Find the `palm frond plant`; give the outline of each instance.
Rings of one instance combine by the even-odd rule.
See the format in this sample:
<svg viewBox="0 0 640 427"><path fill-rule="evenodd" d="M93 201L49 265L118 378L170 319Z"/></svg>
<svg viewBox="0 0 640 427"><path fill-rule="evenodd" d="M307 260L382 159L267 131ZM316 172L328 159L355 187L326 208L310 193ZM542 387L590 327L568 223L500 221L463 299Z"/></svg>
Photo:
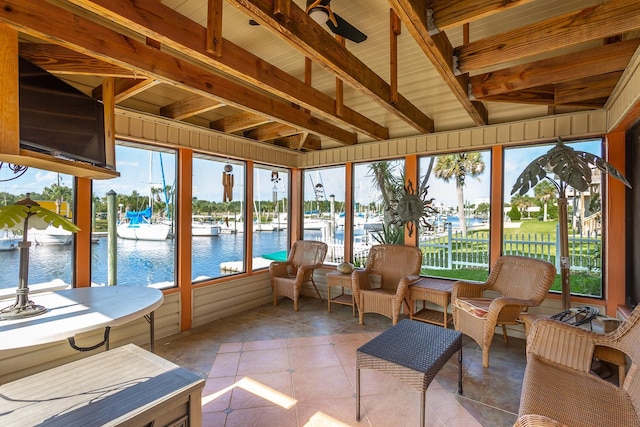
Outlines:
<svg viewBox="0 0 640 427"><path fill-rule="evenodd" d="M50 225L62 228L71 232L76 232L80 230L75 224L64 217L41 206L30 198L28 193L25 199L19 201L12 205L0 207L0 229L22 230L22 241L18 244L20 251L19 283L16 293L16 303L0 310L0 320L19 318L38 315L46 312L46 308L35 304L29 300L28 277L29 251L31 244L27 238L28 228L45 229Z"/></svg>
<svg viewBox="0 0 640 427"><path fill-rule="evenodd" d="M517 193L523 196L545 178L554 185L558 193L559 222L560 226L560 248L561 288L563 309L567 311L570 307L570 260L568 246L568 214L566 192L567 188L571 187L580 192L587 191L592 181L592 172L594 168L617 179L630 188L631 186L627 180L617 169L602 158L594 154L574 149L565 145L560 136L555 146L546 153L533 160L517 178L510 195Z"/></svg>

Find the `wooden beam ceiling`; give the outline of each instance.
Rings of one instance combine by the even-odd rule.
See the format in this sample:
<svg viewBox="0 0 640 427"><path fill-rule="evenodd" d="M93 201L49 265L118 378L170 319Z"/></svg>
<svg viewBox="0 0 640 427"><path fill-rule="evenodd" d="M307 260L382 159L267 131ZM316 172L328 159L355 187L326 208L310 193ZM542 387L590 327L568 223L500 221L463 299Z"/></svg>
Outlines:
<svg viewBox="0 0 640 427"><path fill-rule="evenodd" d="M426 7L425 0L388 0L393 8L425 54L430 60L449 88L467 112L477 125L484 125L488 123L488 112L482 103L472 101L468 95L468 75L456 75L453 62L453 48L444 31L432 35L429 30L425 11Z"/></svg>
<svg viewBox="0 0 640 427"><path fill-rule="evenodd" d="M589 8L570 13L511 31L464 45L455 49L455 53L458 58L458 67L463 72L468 72L502 63L508 62L578 44L595 40L600 40L626 32L640 28L640 2L624 0L611 0Z"/></svg>
<svg viewBox="0 0 640 427"><path fill-rule="evenodd" d="M315 118L297 108L220 76L192 63L176 57L119 33L47 2L34 3L27 0L14 0L11 7L0 8L0 20L12 25L31 36L55 43L118 66L129 68L189 91L212 97L220 101L273 119L335 140L345 144L355 144L357 139L356 134Z"/></svg>
<svg viewBox="0 0 640 427"><path fill-rule="evenodd" d="M203 41L209 37L207 29L159 2L155 0L71 0L71 2L87 10L107 18L117 24L159 41L163 44L207 65L220 70L229 75L258 87L263 90L301 106L318 115L359 131L376 140L389 139L389 130L346 106L341 115L336 114L334 99L304 83L242 48L223 38L219 41L220 55L207 51Z"/></svg>
<svg viewBox="0 0 640 427"><path fill-rule="evenodd" d="M525 64L470 77L471 93L478 99L543 85L555 84L590 77L594 75L620 71L625 69L630 59L640 45L640 39L634 39L585 50L570 54Z"/></svg>
<svg viewBox="0 0 640 427"><path fill-rule="evenodd" d="M454 1L448 0L431 0L424 5L424 10L430 8L433 12L433 17L435 24L439 30L444 31L460 26L503 11L507 9L522 5L530 2L534 0L458 0Z"/></svg>
<svg viewBox="0 0 640 427"><path fill-rule="evenodd" d="M351 52L337 42L335 38L308 17L304 10L292 3L290 7L290 17L286 21L282 16L273 14L273 0L227 0L232 4L240 9L253 19L308 57L331 71L346 83L357 89L391 113L401 118L421 132L433 132L434 128L433 120L426 115L418 108L400 94L396 103L391 102L391 90L389 84L376 74Z"/></svg>

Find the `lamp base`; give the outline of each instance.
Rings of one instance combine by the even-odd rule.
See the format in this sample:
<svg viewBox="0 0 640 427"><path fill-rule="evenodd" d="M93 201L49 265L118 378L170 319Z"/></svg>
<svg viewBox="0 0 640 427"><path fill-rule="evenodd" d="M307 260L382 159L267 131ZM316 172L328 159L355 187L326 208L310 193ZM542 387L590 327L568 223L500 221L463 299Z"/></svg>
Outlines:
<svg viewBox="0 0 640 427"><path fill-rule="evenodd" d="M0 310L0 320L12 320L35 316L45 313L48 310L43 306L34 304L33 302L29 301L26 305L22 306L15 304Z"/></svg>

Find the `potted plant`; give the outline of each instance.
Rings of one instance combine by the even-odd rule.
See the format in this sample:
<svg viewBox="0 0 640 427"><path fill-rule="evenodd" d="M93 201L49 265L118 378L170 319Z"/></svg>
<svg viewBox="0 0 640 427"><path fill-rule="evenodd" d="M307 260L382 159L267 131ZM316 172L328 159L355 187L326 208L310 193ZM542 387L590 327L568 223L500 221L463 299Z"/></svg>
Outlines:
<svg viewBox="0 0 640 427"><path fill-rule="evenodd" d="M77 226L66 218L41 206L36 202L30 199L28 192L26 198L8 206L0 207L0 229L22 230L22 241L18 244L20 252L19 285L16 291L16 303L0 310L0 320L14 319L38 315L46 312L46 308L35 304L29 300L28 277L29 251L31 244L27 238L28 228L45 229L50 225L63 228L68 231L75 232L80 231Z"/></svg>

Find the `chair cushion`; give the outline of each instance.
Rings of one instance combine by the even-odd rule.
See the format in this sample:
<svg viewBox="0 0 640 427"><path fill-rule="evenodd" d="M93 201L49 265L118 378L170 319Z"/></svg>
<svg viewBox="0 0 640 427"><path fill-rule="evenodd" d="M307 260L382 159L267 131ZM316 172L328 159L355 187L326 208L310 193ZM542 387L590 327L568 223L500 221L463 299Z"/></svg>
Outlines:
<svg viewBox="0 0 640 427"><path fill-rule="evenodd" d="M456 298L454 304L457 308L465 311L477 318L483 319L487 316L491 302L494 300L490 298Z"/></svg>

